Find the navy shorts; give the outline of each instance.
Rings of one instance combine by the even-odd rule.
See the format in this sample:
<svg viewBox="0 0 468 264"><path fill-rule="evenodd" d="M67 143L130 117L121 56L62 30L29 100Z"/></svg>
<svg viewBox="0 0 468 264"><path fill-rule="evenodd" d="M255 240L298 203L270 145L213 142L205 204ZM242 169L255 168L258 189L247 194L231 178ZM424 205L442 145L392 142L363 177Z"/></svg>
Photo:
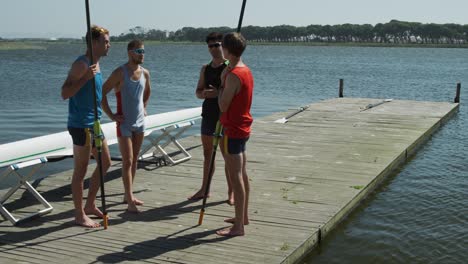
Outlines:
<svg viewBox="0 0 468 264"><path fill-rule="evenodd" d="M242 139L236 138L229 138L226 134L223 138L224 149L225 153L232 154L240 154L246 151L246 142L250 139L248 138L240 138Z"/></svg>
<svg viewBox="0 0 468 264"><path fill-rule="evenodd" d="M81 146L91 146L91 142L93 147L95 147L95 146L93 138L94 134L93 128L80 128L68 127L69 134L71 135L72 139L74 145ZM104 135L103 138L104 140Z"/></svg>
<svg viewBox="0 0 468 264"><path fill-rule="evenodd" d="M202 118L201 127L201 133L202 135L213 136L215 132L217 120L216 118L208 118L204 117Z"/></svg>

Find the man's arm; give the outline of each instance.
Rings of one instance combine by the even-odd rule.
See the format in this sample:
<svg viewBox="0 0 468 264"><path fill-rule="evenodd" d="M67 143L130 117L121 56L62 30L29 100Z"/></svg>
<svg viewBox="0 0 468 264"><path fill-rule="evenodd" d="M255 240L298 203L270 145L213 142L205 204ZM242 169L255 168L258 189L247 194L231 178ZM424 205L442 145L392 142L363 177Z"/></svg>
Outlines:
<svg viewBox="0 0 468 264"><path fill-rule="evenodd" d="M146 110L147 106L151 93L151 87L150 76L149 71L145 69L144 73L145 75L146 81L145 88L143 96L143 102L144 106L145 116L147 115L147 111Z"/></svg>
<svg viewBox="0 0 468 264"><path fill-rule="evenodd" d="M123 121L123 117L119 115L114 115L111 109L110 108L107 98L107 94L114 88L117 93L120 88L119 84L121 79L121 70L122 69L118 68L117 69L113 71L111 75L105 82L103 86L102 95L102 99L101 106L103 110L108 116L111 120L121 122Z"/></svg>
<svg viewBox="0 0 468 264"><path fill-rule="evenodd" d="M65 100L75 95L87 81L91 79L95 76L97 72L97 68L95 64L88 67L87 64L82 61L77 61L73 63L66 80L62 86L61 96Z"/></svg>
<svg viewBox="0 0 468 264"><path fill-rule="evenodd" d="M224 88L221 90L218 102L221 112L226 112L228 109L231 103L234 96L239 93L241 86L240 79L235 75L231 73L228 73L224 84Z"/></svg>
<svg viewBox="0 0 468 264"><path fill-rule="evenodd" d="M206 67L206 65L204 65L201 70L200 73L199 79L197 84L196 91L195 93L197 98L201 99L205 99L204 91L205 89L205 80L204 75Z"/></svg>

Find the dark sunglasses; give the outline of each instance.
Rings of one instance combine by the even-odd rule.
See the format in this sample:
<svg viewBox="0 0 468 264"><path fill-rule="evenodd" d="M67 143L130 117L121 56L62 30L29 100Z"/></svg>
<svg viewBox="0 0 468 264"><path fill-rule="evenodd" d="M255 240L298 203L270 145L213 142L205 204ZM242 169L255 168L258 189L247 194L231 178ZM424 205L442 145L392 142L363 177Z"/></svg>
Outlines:
<svg viewBox="0 0 468 264"><path fill-rule="evenodd" d="M145 54L145 50L142 48L138 48L140 49L136 49L132 50L133 52L140 55Z"/></svg>
<svg viewBox="0 0 468 264"><path fill-rule="evenodd" d="M208 44L208 48L212 48L215 47L217 48L221 46L221 44L222 43L218 42L213 44Z"/></svg>

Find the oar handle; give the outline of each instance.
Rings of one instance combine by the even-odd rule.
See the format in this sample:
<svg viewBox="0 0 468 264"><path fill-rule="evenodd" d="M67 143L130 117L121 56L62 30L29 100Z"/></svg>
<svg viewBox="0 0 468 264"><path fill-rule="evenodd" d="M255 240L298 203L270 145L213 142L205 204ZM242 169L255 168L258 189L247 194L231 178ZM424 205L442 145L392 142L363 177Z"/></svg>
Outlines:
<svg viewBox="0 0 468 264"><path fill-rule="evenodd" d="M305 111L308 107L309 109L309 106L303 106L305 107L300 107L299 109L285 117L285 119L288 119L296 115L301 112Z"/></svg>
<svg viewBox="0 0 468 264"><path fill-rule="evenodd" d="M85 0L86 11L87 27L87 43L88 49L90 53L90 63L91 65L94 64L93 48L92 41L92 35L91 28L90 15L89 0Z"/></svg>
<svg viewBox="0 0 468 264"><path fill-rule="evenodd" d="M199 218L198 225L202 225L203 221L204 214L205 210L203 207L200 213Z"/></svg>
<svg viewBox="0 0 468 264"><path fill-rule="evenodd" d="M104 229L108 229L108 217L107 213L103 213L103 223Z"/></svg>
<svg viewBox="0 0 468 264"><path fill-rule="evenodd" d="M243 0L242 7L241 6L241 11L238 24L237 30L238 34L241 30L242 24L244 13L245 8L246 4L246 0Z"/></svg>

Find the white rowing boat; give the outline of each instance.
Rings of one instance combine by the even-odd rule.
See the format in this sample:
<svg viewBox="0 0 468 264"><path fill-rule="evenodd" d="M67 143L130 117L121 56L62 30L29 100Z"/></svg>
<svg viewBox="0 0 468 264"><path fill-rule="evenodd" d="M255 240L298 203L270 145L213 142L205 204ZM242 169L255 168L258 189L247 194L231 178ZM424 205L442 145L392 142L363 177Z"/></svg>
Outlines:
<svg viewBox="0 0 468 264"><path fill-rule="evenodd" d="M0 183L11 174L17 176L19 180L16 185L12 186L0 199L0 213L13 224L15 225L24 220L51 212L53 208L29 182L36 171L47 162L49 157L58 157L69 156L73 154L73 143L70 135L67 131L33 138L0 145L0 167L3 171L0 175ZM177 140L184 132L194 124L196 120L201 118L201 107L197 107L159 114L149 116L145 118L145 137L152 143L143 149L140 158L155 157L156 153L161 153L165 159L172 165L188 160L192 157ZM18 220L4 205L13 194L22 187L22 186L34 196L38 202L42 204L44 208ZM116 126L115 122L111 122L102 125L101 127L109 145L117 143ZM185 157L175 160L163 149L172 142ZM23 176L20 170L26 167L32 167L31 172ZM149 136L152 132L157 130L162 131L162 135L155 137ZM159 142L166 141L161 145Z"/></svg>
<svg viewBox="0 0 468 264"><path fill-rule="evenodd" d="M3 167L45 157L50 157L67 156L73 154L73 146L71 138L68 132L64 132L56 133L38 137L13 142L0 145L0 167ZM194 121L201 118L201 107L191 108L147 116L145 120L146 124L145 136L150 135L153 131L162 129L186 122ZM102 129L109 145L117 144L116 128L115 121L101 125Z"/></svg>

